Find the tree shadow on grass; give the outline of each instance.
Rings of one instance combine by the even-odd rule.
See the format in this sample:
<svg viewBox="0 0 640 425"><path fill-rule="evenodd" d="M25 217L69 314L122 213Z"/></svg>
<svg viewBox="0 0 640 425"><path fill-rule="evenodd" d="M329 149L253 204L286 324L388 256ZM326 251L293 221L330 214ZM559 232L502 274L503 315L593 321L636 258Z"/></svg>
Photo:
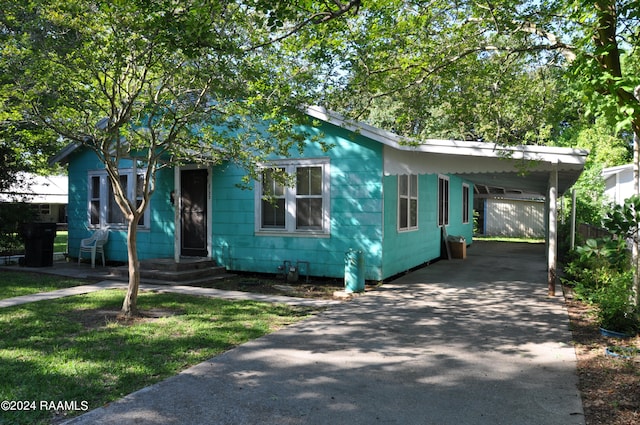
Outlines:
<svg viewBox="0 0 640 425"><path fill-rule="evenodd" d="M118 291L106 291L94 296L81 296L29 304L6 309L2 312L12 319L10 327L3 324L0 360L0 392L5 400L71 400L86 401L92 409L172 375L190 366L228 350L237 345L271 332L271 325L280 322L287 323L309 313L309 309L292 308L246 301L227 301L172 294L141 294L141 305L144 316L125 322L117 320L122 294ZM83 412L53 412L36 410L24 412L3 412L2 423L45 423L53 417L64 417Z"/></svg>

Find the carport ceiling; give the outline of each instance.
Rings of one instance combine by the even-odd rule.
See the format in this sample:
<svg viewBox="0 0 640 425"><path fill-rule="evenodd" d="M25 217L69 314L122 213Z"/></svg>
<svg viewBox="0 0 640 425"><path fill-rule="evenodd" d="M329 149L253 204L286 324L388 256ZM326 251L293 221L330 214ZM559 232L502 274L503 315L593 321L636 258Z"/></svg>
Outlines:
<svg viewBox="0 0 640 425"><path fill-rule="evenodd" d="M497 187L505 190L535 194L545 196L548 189L549 179L549 171L540 172L532 171L525 174L511 173L455 173L457 175L474 183L474 184L491 187ZM558 191L561 195L568 190L575 182L580 174L573 171L558 171Z"/></svg>

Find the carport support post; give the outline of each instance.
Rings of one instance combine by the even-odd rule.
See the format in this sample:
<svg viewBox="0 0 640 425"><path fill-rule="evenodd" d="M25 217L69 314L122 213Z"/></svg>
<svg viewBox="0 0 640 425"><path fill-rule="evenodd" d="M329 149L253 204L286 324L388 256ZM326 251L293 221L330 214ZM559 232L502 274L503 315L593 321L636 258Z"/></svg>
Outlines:
<svg viewBox="0 0 640 425"><path fill-rule="evenodd" d="M571 221L571 232L570 247L572 251L575 247L575 243L576 225L576 191L574 188L572 191L572 198Z"/></svg>
<svg viewBox="0 0 640 425"><path fill-rule="evenodd" d="M556 288L556 279L557 275L556 271L557 263L557 220L558 176L557 165L550 174L549 179L548 202L548 251L547 255L548 261L548 294L551 298L555 296Z"/></svg>

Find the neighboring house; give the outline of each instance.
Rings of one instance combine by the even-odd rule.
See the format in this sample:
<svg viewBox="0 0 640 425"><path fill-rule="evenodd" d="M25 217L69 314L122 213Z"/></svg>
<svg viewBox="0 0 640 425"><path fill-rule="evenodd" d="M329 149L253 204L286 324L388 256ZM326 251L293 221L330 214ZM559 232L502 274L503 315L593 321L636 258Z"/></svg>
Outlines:
<svg viewBox="0 0 640 425"><path fill-rule="evenodd" d="M0 202L25 202L30 204L36 213L37 221L56 223L61 227L65 227L67 222L68 186L68 180L67 176L54 175L55 176L43 176L32 174L21 174L18 179L25 184L14 185L4 192L0 192Z"/></svg>
<svg viewBox="0 0 640 425"><path fill-rule="evenodd" d="M380 281L440 257L442 228L450 235L460 235L471 245L473 229L473 183L491 181L544 193L551 187L554 193L562 193L574 183L582 171L586 152L568 149L528 147L510 148L512 159L508 159L491 144L437 140L411 145L398 135L361 123L350 121L315 106L307 112L321 123L316 129L333 148L325 152L318 143L309 142L301 156L296 150L289 158L274 158L268 165L282 168L296 175L296 187L279 187L265 171L261 181L255 183L252 191L237 188L244 171L229 163L209 168L197 164L159 171L153 197L147 212L140 222L137 240L140 258L174 258L178 263L183 256L210 257L230 270L275 273L287 262L300 265L302 274L332 277L344 277L346 252L353 249L364 252L366 280ZM80 240L97 228L110 227L111 233L106 250L108 259L126 261L126 228L111 195L104 167L90 150L70 145L53 160L68 163L69 181L69 253L77 252ZM121 164L121 178L126 181L132 198L135 178L130 162ZM535 161L528 175L522 177L521 161ZM274 195L274 203L263 201L262 197L267 191Z"/></svg>
<svg viewBox="0 0 640 425"><path fill-rule="evenodd" d="M619 166L611 167L603 169L601 173L605 182L605 196L609 198L610 201L616 204L623 205L625 200L629 198L634 194L633 173L633 164L626 164Z"/></svg>

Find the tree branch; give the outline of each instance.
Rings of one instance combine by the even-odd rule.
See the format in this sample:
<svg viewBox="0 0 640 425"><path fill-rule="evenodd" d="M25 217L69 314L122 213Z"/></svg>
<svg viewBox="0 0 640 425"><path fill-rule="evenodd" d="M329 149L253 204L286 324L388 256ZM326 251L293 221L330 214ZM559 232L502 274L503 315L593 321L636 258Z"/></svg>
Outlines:
<svg viewBox="0 0 640 425"><path fill-rule="evenodd" d="M333 10L329 9L323 12L315 13L306 19L294 26L282 35L257 45L252 46L245 50L248 52L252 51L271 45L275 44L292 36L311 23L315 25L328 22L329 21L341 17L354 9L357 14L362 0L351 0L345 4L337 0L333 0L333 4L337 6L338 10Z"/></svg>
<svg viewBox="0 0 640 425"><path fill-rule="evenodd" d="M523 32L533 34L548 40L550 44L547 46L533 46L531 50L555 50L560 52L568 62L573 62L576 58L575 49L574 47L560 41L556 35L539 27L534 23L528 22L524 22L519 26L519 30Z"/></svg>

